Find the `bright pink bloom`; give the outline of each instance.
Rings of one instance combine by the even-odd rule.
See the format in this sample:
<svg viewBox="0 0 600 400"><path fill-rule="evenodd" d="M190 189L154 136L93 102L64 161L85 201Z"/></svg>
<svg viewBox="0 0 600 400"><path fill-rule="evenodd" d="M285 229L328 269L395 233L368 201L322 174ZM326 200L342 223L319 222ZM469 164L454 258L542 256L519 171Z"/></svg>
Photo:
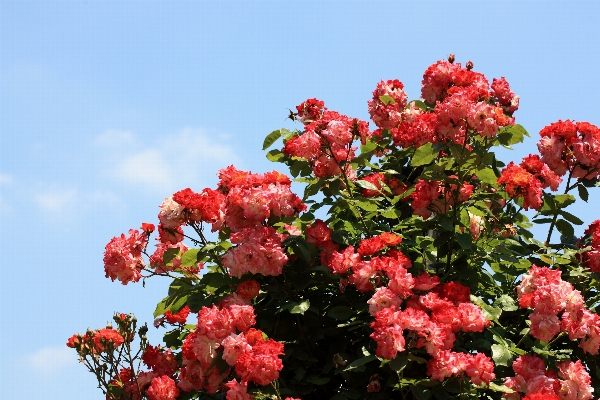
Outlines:
<svg viewBox="0 0 600 400"><path fill-rule="evenodd" d="M146 247L148 243L148 235L144 233L140 234L138 230L130 229L128 238L123 234L119 237L114 237L106 246L104 254L104 265L107 278L111 278L112 281L118 279L125 285L130 282L137 282L141 277L140 271L144 268L145 264L142 256L142 252Z"/></svg>
<svg viewBox="0 0 600 400"><path fill-rule="evenodd" d="M394 307L400 308L399 307L402 301L393 291L386 287L379 287L375 292L371 298L367 302L369 305L369 312L373 317L380 311L385 308Z"/></svg>
<svg viewBox="0 0 600 400"><path fill-rule="evenodd" d="M239 382L234 379L224 384L228 389L226 396L226 400L253 400L255 397L248 394L247 391L247 381L243 381Z"/></svg>
<svg viewBox="0 0 600 400"><path fill-rule="evenodd" d="M161 349L161 347L156 347L148 345L142 357L143 362L157 374L171 376L178 369L178 365L174 355L170 349Z"/></svg>
<svg viewBox="0 0 600 400"><path fill-rule="evenodd" d="M336 274L344 274L350 269L355 267L361 258L360 254L354 253L354 246L348 246L342 253L334 251L328 263L329 268Z"/></svg>

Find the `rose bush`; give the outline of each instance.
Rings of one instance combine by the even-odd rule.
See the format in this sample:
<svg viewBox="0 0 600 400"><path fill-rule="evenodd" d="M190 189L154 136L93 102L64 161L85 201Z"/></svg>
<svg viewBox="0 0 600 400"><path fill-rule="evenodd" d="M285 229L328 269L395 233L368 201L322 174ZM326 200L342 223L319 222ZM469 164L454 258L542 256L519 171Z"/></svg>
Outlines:
<svg viewBox="0 0 600 400"><path fill-rule="evenodd" d="M468 62L465 69L451 57L430 66L423 75L421 100L409 101L400 80L380 81L367 105L375 130L367 122L327 109L323 101L310 98L289 115L301 124L301 130L274 130L264 141L265 151L281 138L284 147L267 152L268 159L286 165L295 181L305 186L302 199L291 191L291 179L277 171L261 174L241 171L232 166L219 171L219 186L198 191L186 188L165 199L158 215L157 242L153 254L148 243L156 227L149 223L109 241L104 260L106 277L126 284L153 276L171 277L167 296L157 304L155 327L169 327L162 346L152 346L132 315L115 314L116 330L111 326L71 337L67 343L97 377L107 399L137 399L166 400L199 398L406 399L591 399L600 392L600 316L600 219L591 224L578 239L572 226L584 223L567 209L577 198L588 202L588 189L600 185L600 129L588 122L558 121L541 130L538 152L506 165L496 158L493 147L517 145L527 133L512 117L520 102L504 78L489 80ZM541 241L529 231L536 223L549 228Z"/></svg>

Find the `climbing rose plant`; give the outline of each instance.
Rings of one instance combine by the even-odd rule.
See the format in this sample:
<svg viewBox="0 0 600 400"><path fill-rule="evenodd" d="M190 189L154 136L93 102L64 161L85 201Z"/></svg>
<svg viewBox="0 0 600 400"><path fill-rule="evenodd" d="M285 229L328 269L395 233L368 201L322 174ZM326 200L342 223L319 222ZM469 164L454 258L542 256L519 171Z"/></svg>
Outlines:
<svg viewBox="0 0 600 400"><path fill-rule="evenodd" d="M467 63L465 69L451 57L430 66L423 74L421 100L409 101L400 80L379 81L367 106L375 130L364 121L327 109L323 101L309 98L289 114L301 127L297 130L278 129L265 137L264 150L282 139L282 148L268 151L268 159L285 165L296 182L305 185L302 198L292 192L290 177L276 171L259 174L228 167L220 171L217 188L178 190L160 205L157 228L149 223L109 241L104 256L106 277L126 284L156 276L171 278L167 296L156 305L154 327L167 329L162 346L148 344L146 325L139 328L133 315L115 314L114 325L70 337L66 345L76 350L82 363L95 375L107 399L336 399L547 399L588 400L600 394L600 292L600 219L594 222L577 238L573 226L584 222L566 209L579 199L588 202L588 189L600 185L600 128L587 122L557 121L541 129L537 153L506 165L495 157L494 147L518 144L528 133L513 118L520 101L504 78L489 80ZM548 233L538 239L529 231L537 224ZM157 245L148 244L156 230Z"/></svg>

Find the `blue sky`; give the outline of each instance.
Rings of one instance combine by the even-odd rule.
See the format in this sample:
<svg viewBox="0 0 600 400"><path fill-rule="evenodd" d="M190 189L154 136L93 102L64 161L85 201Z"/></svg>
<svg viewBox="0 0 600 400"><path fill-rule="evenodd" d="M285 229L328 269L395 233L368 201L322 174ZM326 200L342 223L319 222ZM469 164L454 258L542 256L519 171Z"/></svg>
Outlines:
<svg viewBox="0 0 600 400"><path fill-rule="evenodd" d="M367 102L379 79L401 79L411 99L419 98L422 73L431 64L455 52L458 62L474 61L475 69L490 78L505 76L522 101L516 118L533 136L511 153L501 154L506 162L534 151L539 129L561 118L600 124L600 77L600 28L597 23L600 7L597 2L377 2L142 2L54 2L0 1L0 298L2 321L0 331L0 398L5 399L103 399L91 374L77 364L75 353L63 345L71 334L104 325L115 311L136 313L140 321L152 322L152 310L165 293L167 281L149 280L144 288L139 284L122 285L104 278L102 254L110 238L146 222L155 222L159 203L173 192L188 186L196 190L215 186L217 170L230 164L259 173L279 167L266 161L261 146L265 134L288 124L287 111L309 97L321 98L330 109L368 120ZM573 211L589 222L599 218L597 193L591 193L589 205L573 205ZM163 332L152 329L150 339L157 343Z"/></svg>

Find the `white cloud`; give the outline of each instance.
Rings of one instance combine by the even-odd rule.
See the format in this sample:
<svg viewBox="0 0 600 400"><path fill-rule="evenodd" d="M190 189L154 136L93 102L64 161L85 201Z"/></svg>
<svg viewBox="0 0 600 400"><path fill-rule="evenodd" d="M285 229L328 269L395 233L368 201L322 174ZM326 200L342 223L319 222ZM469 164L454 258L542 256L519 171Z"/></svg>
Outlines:
<svg viewBox="0 0 600 400"><path fill-rule="evenodd" d="M233 147L220 143L219 138L208 134L200 129L185 128L179 132L164 136L151 147L140 145L131 134L113 130L105 132L96 139L95 143L99 146L104 147L111 143L121 143L128 142L128 146L114 145L112 154L114 159L108 167L108 175L135 187L141 187L164 194L187 187L196 187L207 184L205 176L214 177L219 169L229 165L239 163L239 157L235 154ZM127 149L138 149L132 153L126 153Z"/></svg>
<svg viewBox="0 0 600 400"><path fill-rule="evenodd" d="M73 213L77 205L78 197L78 192L76 188L64 189L55 189L49 189L35 195L34 200L43 211L51 215L58 216L62 216Z"/></svg>
<svg viewBox="0 0 600 400"><path fill-rule="evenodd" d="M11 175L3 173L0 173L0 184L8 184L12 183L13 179Z"/></svg>
<svg viewBox="0 0 600 400"><path fill-rule="evenodd" d="M37 190L33 196L33 200L46 217L52 220L59 219L63 222L71 221L92 209L97 210L97 205L110 208L111 210L124 211L126 208L126 204L121 198L110 191L99 190L88 192L83 192L76 188L45 187ZM0 199L0 211L3 205L1 197Z"/></svg>
<svg viewBox="0 0 600 400"><path fill-rule="evenodd" d="M128 156L119 163L113 171L113 175L120 180L128 183L139 184L150 188L159 190L165 187L172 187L174 179L173 172L168 164L164 159L160 151L156 149L148 149Z"/></svg>
<svg viewBox="0 0 600 400"><path fill-rule="evenodd" d="M26 356L25 360L28 367L36 372L48 374L54 373L77 362L77 357L75 351L65 346L59 347L46 347Z"/></svg>

